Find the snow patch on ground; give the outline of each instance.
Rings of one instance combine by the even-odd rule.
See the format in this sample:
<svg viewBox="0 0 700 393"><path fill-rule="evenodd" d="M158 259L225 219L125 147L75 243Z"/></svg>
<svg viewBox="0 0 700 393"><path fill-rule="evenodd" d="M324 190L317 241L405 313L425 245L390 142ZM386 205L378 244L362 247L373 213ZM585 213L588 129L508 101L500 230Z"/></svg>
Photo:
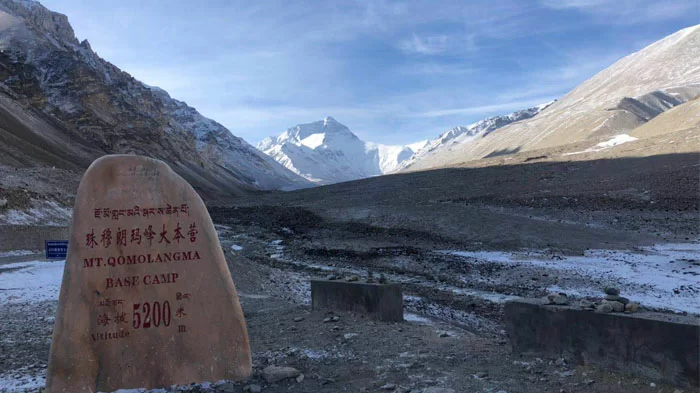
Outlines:
<svg viewBox="0 0 700 393"><path fill-rule="evenodd" d="M599 143L594 146L584 150L575 152L564 153L563 156L573 155L578 154L601 151L607 149L629 142L636 141L638 138L625 134L615 135L612 139Z"/></svg>
<svg viewBox="0 0 700 393"><path fill-rule="evenodd" d="M432 323L429 319L419 315L411 313L404 313L404 320L410 322L415 322L419 324L429 325L433 324Z"/></svg>
<svg viewBox="0 0 700 393"><path fill-rule="evenodd" d="M12 250L10 251L4 252L0 252L0 258L11 257L23 256L30 255L38 253L40 253L40 251L36 250Z"/></svg>
<svg viewBox="0 0 700 393"><path fill-rule="evenodd" d="M231 247L232 250L235 251L239 251L243 250L243 247L235 244L234 243Z"/></svg>
<svg viewBox="0 0 700 393"><path fill-rule="evenodd" d="M4 265L0 265L0 303L7 304L15 304L34 303L58 299L64 269L65 261L46 262L40 261L31 261Z"/></svg>
<svg viewBox="0 0 700 393"><path fill-rule="evenodd" d="M30 208L23 210L12 209L0 214L0 224L13 225L34 225L57 226L65 226L70 224L72 217L72 209L60 206L56 201L43 201L33 200Z"/></svg>
<svg viewBox="0 0 700 393"><path fill-rule="evenodd" d="M574 286L561 284L547 288L551 291L564 292L571 295L601 297L603 286L618 286L622 291L622 295L638 302L644 307L690 313L700 315L700 243L687 243L685 244L662 244L631 251L589 250L582 256L564 256L559 259L552 259L550 255L535 251L511 253L484 251L475 252L457 251L442 251L446 253L483 262L528 265L563 272L586 279L582 284L598 281L604 284L600 287L588 285Z"/></svg>
<svg viewBox="0 0 700 393"><path fill-rule="evenodd" d="M46 382L44 372L37 374L25 368L11 371L11 372L0 374L0 392L15 393L24 392L28 390L38 390L44 387Z"/></svg>

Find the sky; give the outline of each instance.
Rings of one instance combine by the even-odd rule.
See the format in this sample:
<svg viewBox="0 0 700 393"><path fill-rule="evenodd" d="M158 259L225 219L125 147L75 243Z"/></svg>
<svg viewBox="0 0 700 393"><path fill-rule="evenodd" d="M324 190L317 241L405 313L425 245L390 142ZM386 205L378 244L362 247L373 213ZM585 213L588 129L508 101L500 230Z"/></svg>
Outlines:
<svg viewBox="0 0 700 393"><path fill-rule="evenodd" d="M700 22L700 0L498 0L414 1L368 0L364 1L212 0L40 0L49 9L66 14L79 40L87 39L98 55L145 83L165 89L173 97L189 104L252 144L295 125L332 116L364 140L383 144L406 144L432 138L450 128L544 103L559 97L619 59L678 30Z"/></svg>

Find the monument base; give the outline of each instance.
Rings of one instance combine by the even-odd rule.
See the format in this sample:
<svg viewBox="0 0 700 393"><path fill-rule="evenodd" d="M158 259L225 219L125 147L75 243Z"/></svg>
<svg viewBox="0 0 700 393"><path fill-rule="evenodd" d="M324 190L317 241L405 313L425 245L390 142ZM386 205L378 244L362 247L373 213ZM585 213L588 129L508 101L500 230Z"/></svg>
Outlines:
<svg viewBox="0 0 700 393"><path fill-rule="evenodd" d="M311 280L312 306L313 310L333 310L359 312L380 320L398 322L403 321L403 305L402 290L400 284L383 284L322 280Z"/></svg>
<svg viewBox="0 0 700 393"><path fill-rule="evenodd" d="M543 306L539 300L519 300L505 303L505 324L515 353L531 353L565 358L579 364L593 364L604 368L666 382L671 384L690 388L699 386L700 323L697 318L647 312L631 314L619 313L600 313L563 306Z"/></svg>

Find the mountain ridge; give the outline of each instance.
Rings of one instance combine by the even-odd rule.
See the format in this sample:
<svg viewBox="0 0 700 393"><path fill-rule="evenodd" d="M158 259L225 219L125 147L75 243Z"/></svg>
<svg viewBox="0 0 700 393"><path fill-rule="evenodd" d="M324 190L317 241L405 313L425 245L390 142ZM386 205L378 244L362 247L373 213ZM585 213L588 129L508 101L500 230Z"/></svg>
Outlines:
<svg viewBox="0 0 700 393"><path fill-rule="evenodd" d="M0 92L6 99L0 100L6 119L0 126L1 151L0 165L21 166L52 165L79 171L104 154L140 154L163 160L184 177L204 196L227 195L262 189L291 189L309 186L308 182L293 174L215 121L205 117L184 102L173 99L164 90L146 85L97 55L86 40L78 41L66 16L49 10L35 0L0 0ZM22 134L8 125L12 122L24 123Z"/></svg>
<svg viewBox="0 0 700 393"><path fill-rule="evenodd" d="M622 58L574 88L540 115L502 128L499 132L479 138L438 155L434 155L411 165L409 170L423 170L461 165L498 154L510 154L558 147L564 145L588 141L591 146L616 135L627 134L662 112L700 95L700 24L682 29L649 45L638 51Z"/></svg>

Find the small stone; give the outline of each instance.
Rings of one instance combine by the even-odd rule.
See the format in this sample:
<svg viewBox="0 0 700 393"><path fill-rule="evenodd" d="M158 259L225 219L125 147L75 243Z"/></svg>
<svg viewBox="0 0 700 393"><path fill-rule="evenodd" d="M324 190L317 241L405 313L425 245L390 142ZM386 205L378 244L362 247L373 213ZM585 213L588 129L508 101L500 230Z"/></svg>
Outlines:
<svg viewBox="0 0 700 393"><path fill-rule="evenodd" d="M383 284L387 283L387 280L385 276L383 275L385 274L380 274L379 280L377 281L381 284Z"/></svg>
<svg viewBox="0 0 700 393"><path fill-rule="evenodd" d="M340 318L337 316L333 316L332 318L331 316L331 321L334 322L338 322Z"/></svg>
<svg viewBox="0 0 700 393"><path fill-rule="evenodd" d="M338 278L339 277L333 274L326 276L326 280L337 280Z"/></svg>
<svg viewBox="0 0 700 393"><path fill-rule="evenodd" d="M488 373L484 372L477 372L475 375L475 377L479 379L483 379L488 377Z"/></svg>
<svg viewBox="0 0 700 393"><path fill-rule="evenodd" d="M304 374L300 374L296 379L296 382L299 383L303 382L305 378Z"/></svg>
<svg viewBox="0 0 700 393"><path fill-rule="evenodd" d="M591 379L589 379L584 381L584 384L589 385L589 386L595 383L595 380Z"/></svg>
<svg viewBox="0 0 700 393"><path fill-rule="evenodd" d="M613 306L608 303L604 303L596 307L596 312L605 313L609 313L613 312Z"/></svg>
<svg viewBox="0 0 700 393"><path fill-rule="evenodd" d="M455 393L454 389L447 388L433 387L429 387L425 389L423 389L423 393Z"/></svg>
<svg viewBox="0 0 700 393"><path fill-rule="evenodd" d="M299 316L296 317L292 320L295 322L300 322L304 320L304 318Z"/></svg>
<svg viewBox="0 0 700 393"><path fill-rule="evenodd" d="M263 376L265 380L269 383L274 383L285 379L294 378L298 377L301 373L297 369L290 367L280 367L275 365L266 367L263 371Z"/></svg>
<svg viewBox="0 0 700 393"><path fill-rule="evenodd" d="M244 392L257 393L263 392L262 391L262 387L259 385L255 384L251 384L244 387Z"/></svg>
<svg viewBox="0 0 700 393"><path fill-rule="evenodd" d="M590 310L595 309L596 305L595 303L584 299L580 301L580 308L582 309L586 309Z"/></svg>
<svg viewBox="0 0 700 393"><path fill-rule="evenodd" d="M567 363L565 359L564 358L560 358L555 361L555 365L558 367L566 367L567 365Z"/></svg>
<svg viewBox="0 0 700 393"><path fill-rule="evenodd" d="M650 387L655 388L656 386L657 385L653 382L651 382L650 385Z"/></svg>
<svg viewBox="0 0 700 393"><path fill-rule="evenodd" d="M633 313L638 311L639 309L639 304L635 302L631 302L625 305L625 311L629 313Z"/></svg>
<svg viewBox="0 0 700 393"><path fill-rule="evenodd" d="M618 288L612 287L607 287L604 289L604 293L607 295L612 295L616 296L620 294L620 290Z"/></svg>
<svg viewBox="0 0 700 393"><path fill-rule="evenodd" d="M442 338L450 337L450 334L446 332L441 332L440 334L439 332L439 337Z"/></svg>
<svg viewBox="0 0 700 393"><path fill-rule="evenodd" d="M346 281L351 282L355 282L360 280L360 277L357 275L353 275L346 278Z"/></svg>
<svg viewBox="0 0 700 393"><path fill-rule="evenodd" d="M353 339L351 338L355 337L359 335L356 333L348 333L344 335L344 339L346 340Z"/></svg>
<svg viewBox="0 0 700 393"><path fill-rule="evenodd" d="M605 300L612 301L616 301L621 303L624 305L628 304L630 301L629 299L621 296L615 295L606 295L605 298Z"/></svg>
<svg viewBox="0 0 700 393"><path fill-rule="evenodd" d="M608 300L604 301L604 304L609 304L612 308L614 312L624 312L625 310L625 305L617 301L606 301Z"/></svg>
<svg viewBox="0 0 700 393"><path fill-rule="evenodd" d="M673 393L682 393L684 392L678 389L675 389Z"/></svg>
<svg viewBox="0 0 700 393"><path fill-rule="evenodd" d="M394 384L388 383L380 387L381 391L382 390L392 391L396 389L396 385Z"/></svg>
<svg viewBox="0 0 700 393"><path fill-rule="evenodd" d="M325 319L324 317L323 323L327 323L332 322L332 318L330 317L326 317Z"/></svg>
<svg viewBox="0 0 700 393"><path fill-rule="evenodd" d="M554 297L554 304L559 305L567 305L569 304L569 300L567 295L563 294L558 294L558 295Z"/></svg>

